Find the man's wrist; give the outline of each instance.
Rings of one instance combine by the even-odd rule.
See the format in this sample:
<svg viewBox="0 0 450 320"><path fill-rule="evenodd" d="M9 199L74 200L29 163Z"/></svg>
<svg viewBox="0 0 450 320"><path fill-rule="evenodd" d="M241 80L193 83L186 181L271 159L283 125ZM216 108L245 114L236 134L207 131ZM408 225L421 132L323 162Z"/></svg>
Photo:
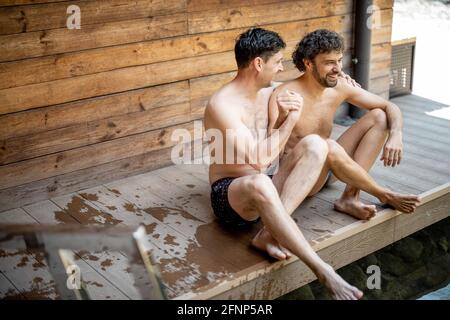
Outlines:
<svg viewBox="0 0 450 320"><path fill-rule="evenodd" d="M402 131L398 129L391 129L389 134L391 138L392 137L400 137L401 139L402 135Z"/></svg>
<svg viewBox="0 0 450 320"><path fill-rule="evenodd" d="M280 116L282 119L286 119L288 116L290 112L288 111L282 111L281 113L280 111Z"/></svg>

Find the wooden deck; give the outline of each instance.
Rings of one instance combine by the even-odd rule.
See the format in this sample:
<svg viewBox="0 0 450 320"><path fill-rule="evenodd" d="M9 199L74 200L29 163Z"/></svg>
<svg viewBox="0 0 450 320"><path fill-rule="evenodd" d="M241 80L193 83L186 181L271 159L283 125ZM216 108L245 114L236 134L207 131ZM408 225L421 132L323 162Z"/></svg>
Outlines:
<svg viewBox="0 0 450 320"><path fill-rule="evenodd" d="M245 230L227 230L217 223L210 209L207 168L200 164L168 167L7 211L0 212L0 223L80 224L88 226L107 225L137 226L141 223L145 224L148 235L148 250L159 268L168 297L174 299L274 299L313 280L314 276L302 262L295 258L282 262L270 261L267 256L251 248L248 242L261 226ZM363 192L362 197L365 201L379 206L379 214L369 222L361 222L333 210L333 203L345 186L340 182L304 202L292 216L320 256L336 268L343 266L450 215L450 121L429 116L424 113L447 106L412 95L393 99L403 110L405 123L404 134L405 153L403 163L395 169L382 167L380 160L371 171L372 176L381 184L397 191L423 195L425 203L411 216L380 207L377 199ZM28 299L57 298L56 290L41 253L0 249L0 298ZM120 252L76 252L77 257L86 286L94 299L133 299L138 296L127 267L127 256ZM345 131L345 127L334 126L334 137Z"/></svg>

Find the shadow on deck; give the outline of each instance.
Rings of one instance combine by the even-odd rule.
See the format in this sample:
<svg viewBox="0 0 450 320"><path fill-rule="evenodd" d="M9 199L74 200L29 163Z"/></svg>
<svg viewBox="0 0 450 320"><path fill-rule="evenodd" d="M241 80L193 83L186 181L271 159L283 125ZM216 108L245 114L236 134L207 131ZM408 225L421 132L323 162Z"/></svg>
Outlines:
<svg viewBox="0 0 450 320"><path fill-rule="evenodd" d="M88 226L115 225L134 227L144 223L147 234L146 248L159 268L166 293L171 299L274 299L316 279L307 267L296 258L281 262L270 260L263 254L252 249L248 241L259 230L260 224L244 230L228 230L217 223L210 209L209 198L210 188L207 179L207 167L202 165L168 167L0 213L0 223L80 224ZM422 195L424 202L413 215L400 214L394 210L382 208L375 197L361 193L363 201L377 205L379 211L374 219L367 222L359 221L333 210L333 202L339 197L345 186L339 182L305 201L292 216L314 248L325 261L338 268L348 264L450 215L450 121L431 116L424 113L447 106L419 97L411 95L392 99L402 109L404 116L404 158L401 165L395 168L384 168L379 160L370 173L379 183L396 191ZM42 253L28 251L0 250L0 298L57 298L55 284L46 268ZM133 299L138 297L128 267L127 256L120 252L94 252L78 251L76 255L87 288L94 299ZM335 125L332 137L339 135L347 128Z"/></svg>

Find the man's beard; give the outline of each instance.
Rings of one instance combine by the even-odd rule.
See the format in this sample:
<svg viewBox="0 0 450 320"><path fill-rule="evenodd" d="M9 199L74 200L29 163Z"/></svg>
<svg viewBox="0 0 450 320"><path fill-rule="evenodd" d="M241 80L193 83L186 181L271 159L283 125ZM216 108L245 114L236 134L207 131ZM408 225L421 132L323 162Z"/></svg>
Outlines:
<svg viewBox="0 0 450 320"><path fill-rule="evenodd" d="M328 80L327 77L328 75L324 76L326 77L321 77L318 72L315 64L313 62L313 75L314 77L323 87L328 88L332 88L336 86L338 80ZM336 75L337 77L338 73L332 73L334 74L329 74L330 76L335 75Z"/></svg>

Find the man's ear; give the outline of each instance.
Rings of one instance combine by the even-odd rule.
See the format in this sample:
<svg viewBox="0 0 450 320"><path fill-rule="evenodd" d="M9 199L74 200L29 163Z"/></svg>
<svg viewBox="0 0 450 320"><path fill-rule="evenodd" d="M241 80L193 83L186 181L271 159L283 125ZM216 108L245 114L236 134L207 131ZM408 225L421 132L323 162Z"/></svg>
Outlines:
<svg viewBox="0 0 450 320"><path fill-rule="evenodd" d="M264 61L263 60L261 57L256 57L253 61L253 65L255 69L259 72L263 71L262 70L262 66Z"/></svg>
<svg viewBox="0 0 450 320"><path fill-rule="evenodd" d="M304 63L306 70L304 71L308 70L311 71L312 69L312 61L308 59L303 59L303 63Z"/></svg>

